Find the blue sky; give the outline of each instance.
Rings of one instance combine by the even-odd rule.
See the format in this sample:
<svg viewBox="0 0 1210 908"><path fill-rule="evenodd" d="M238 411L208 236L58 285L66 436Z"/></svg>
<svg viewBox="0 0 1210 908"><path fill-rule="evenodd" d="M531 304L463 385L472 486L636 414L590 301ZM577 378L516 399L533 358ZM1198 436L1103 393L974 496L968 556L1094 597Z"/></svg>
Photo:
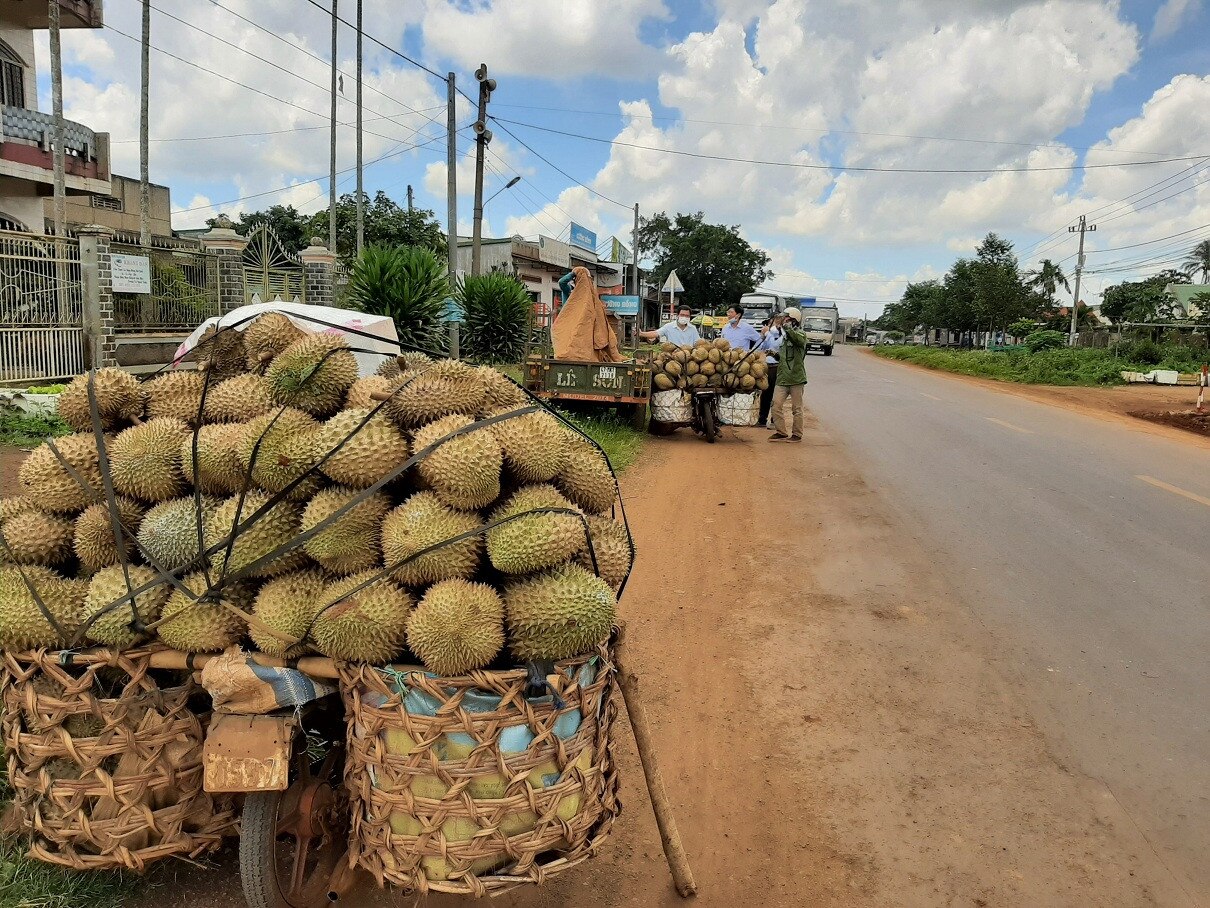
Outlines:
<svg viewBox="0 0 1210 908"><path fill-rule="evenodd" d="M1210 152L1210 13L1204 0L987 0L958 4L943 0L722 0L703 4L667 0L512 0L399 4L366 0L366 32L442 73L452 69L470 95L475 64L485 60L499 82L491 112L516 124L495 124L487 193L519 173L523 181L490 202L487 221L491 234L565 235L569 220L629 240L629 206L637 201L643 212L703 210L709 220L733 224L775 256L775 287L840 299L843 312L874 314L910 280L939 275L991 229L1010 236L1028 263L1075 252L1065 227L1086 210L1106 219L1090 246L1108 249L1141 243L1136 252L1090 254L1087 301L1107 285L1165 265L1183 241L1149 242L1178 233L1194 241L1210 234L1210 184L1195 157ZM328 23L325 0L154 0L153 27L153 51L152 137L152 179L172 186L177 227L194 226L219 209L232 214L284 201L312 211L326 203ZM367 190L383 189L402 202L409 182L419 203L444 217L444 84L367 41L366 156L392 155L366 171ZM138 3L112 0L105 6L106 30L65 34L67 116L111 133L116 171L137 174L138 46ZM808 165L798 169L709 161L543 133L536 126L647 147ZM338 118L353 120L353 31L342 28L340 60L347 77ZM459 221L468 227L472 168L469 155L459 163ZM353 129L340 129L340 168L353 164ZM903 169L1001 171L975 174L902 173ZM832 171L820 165L883 168L893 172ZM401 142L431 141L427 148L395 153ZM1122 165L1168 157L1186 159L1156 165ZM1082 163L1116 165L1084 171L1065 169ZM459 127L474 119L465 104L458 112ZM341 15L353 17L353 0L341 0ZM1142 191L1170 177L1169 191ZM50 107L42 54L42 99ZM501 126L551 162L538 159Z"/></svg>

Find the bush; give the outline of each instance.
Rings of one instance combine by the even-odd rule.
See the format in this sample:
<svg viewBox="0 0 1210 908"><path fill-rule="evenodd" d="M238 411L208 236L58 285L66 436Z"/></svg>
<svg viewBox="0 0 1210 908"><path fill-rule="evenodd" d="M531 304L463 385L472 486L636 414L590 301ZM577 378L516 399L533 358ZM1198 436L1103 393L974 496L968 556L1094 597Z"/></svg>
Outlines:
<svg viewBox="0 0 1210 908"><path fill-rule="evenodd" d="M1122 343L1113 348L1116 354L1122 358L1142 365L1153 366L1159 364L1165 357L1164 348L1149 339L1139 341Z"/></svg>
<svg viewBox="0 0 1210 908"><path fill-rule="evenodd" d="M394 320L399 339L404 349L417 349L442 355L446 349L445 336L446 300L451 296L446 262L426 248L405 246L390 247L376 245L366 247L354 262L349 278L346 300L349 307L372 314L389 316Z"/></svg>
<svg viewBox="0 0 1210 908"><path fill-rule="evenodd" d="M466 277L457 290L458 299L463 311L461 343L462 353L466 358L482 363L517 363L523 359L533 323L533 303L523 285L511 275L493 272L477 277Z"/></svg>
<svg viewBox="0 0 1210 908"><path fill-rule="evenodd" d="M39 445L48 438L58 437L71 433L72 429L56 415L38 415L25 413L13 407L0 406L0 443L23 448Z"/></svg>
<svg viewBox="0 0 1210 908"><path fill-rule="evenodd" d="M1063 348L1066 344L1066 337L1061 332L1052 330L1044 330L1030 333L1024 340L1025 345L1031 352L1035 353L1045 350Z"/></svg>

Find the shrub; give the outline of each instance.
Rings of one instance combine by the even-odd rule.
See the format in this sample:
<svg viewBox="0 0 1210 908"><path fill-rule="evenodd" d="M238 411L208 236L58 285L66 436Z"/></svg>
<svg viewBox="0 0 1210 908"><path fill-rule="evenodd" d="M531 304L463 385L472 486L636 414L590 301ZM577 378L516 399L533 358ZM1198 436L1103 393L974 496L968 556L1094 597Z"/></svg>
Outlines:
<svg viewBox="0 0 1210 908"><path fill-rule="evenodd" d="M1031 333L1026 337L1024 343L1031 353L1035 353L1045 350L1063 348L1066 343L1066 338L1061 332L1052 330L1044 330Z"/></svg>
<svg viewBox="0 0 1210 908"><path fill-rule="evenodd" d="M462 353L466 358L482 363L516 363L523 359L533 323L533 303L523 285L511 275L493 272L477 277L466 277L458 288L458 300L463 310L462 329Z"/></svg>
<svg viewBox="0 0 1210 908"><path fill-rule="evenodd" d="M1164 358L1165 353L1163 348L1158 344L1150 340L1142 340L1132 343L1124 343L1117 346L1114 351L1122 358L1143 365L1153 366L1159 364Z"/></svg>
<svg viewBox="0 0 1210 908"><path fill-rule="evenodd" d="M374 245L366 247L354 262L349 278L346 300L349 307L372 314L390 316L394 321L402 347L440 353L445 350L445 325L446 301L450 294L446 263L431 251L423 247Z"/></svg>

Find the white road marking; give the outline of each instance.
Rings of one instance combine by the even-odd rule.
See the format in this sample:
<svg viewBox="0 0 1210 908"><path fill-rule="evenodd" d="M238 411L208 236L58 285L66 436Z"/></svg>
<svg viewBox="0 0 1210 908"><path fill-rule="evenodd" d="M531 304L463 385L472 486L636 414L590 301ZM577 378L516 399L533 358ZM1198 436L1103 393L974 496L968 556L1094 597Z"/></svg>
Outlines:
<svg viewBox="0 0 1210 908"><path fill-rule="evenodd" d="M1034 434L1032 431L992 417L985 417L986 420L1011 430L1024 434Z"/></svg>
<svg viewBox="0 0 1210 908"><path fill-rule="evenodd" d="M933 395L922 392L918 392L923 396L931 400L936 401L941 401L942 399Z"/></svg>
<svg viewBox="0 0 1210 908"><path fill-rule="evenodd" d="M1136 475L1136 478L1156 487L1199 503L1206 506L1210 507L1210 498L1205 497L1146 475Z"/></svg>

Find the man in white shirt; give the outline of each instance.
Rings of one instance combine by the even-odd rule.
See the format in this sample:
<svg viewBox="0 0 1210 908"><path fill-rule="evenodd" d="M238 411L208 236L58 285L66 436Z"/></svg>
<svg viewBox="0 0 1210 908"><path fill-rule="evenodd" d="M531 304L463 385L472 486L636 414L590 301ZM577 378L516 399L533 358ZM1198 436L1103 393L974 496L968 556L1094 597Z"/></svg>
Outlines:
<svg viewBox="0 0 1210 908"><path fill-rule="evenodd" d="M773 425L769 417L776 380L778 364L778 357L783 337L781 326L784 319L784 315L778 314L765 321L761 330L762 341L759 348L766 352L766 362L768 369L768 387L761 393L758 423L771 430Z"/></svg>
<svg viewBox="0 0 1210 908"><path fill-rule="evenodd" d="M682 346L692 346L696 343L700 336L696 327L691 324L692 313L688 306L680 305L677 320L667 323L658 330L639 332L641 338L652 341L660 340Z"/></svg>

